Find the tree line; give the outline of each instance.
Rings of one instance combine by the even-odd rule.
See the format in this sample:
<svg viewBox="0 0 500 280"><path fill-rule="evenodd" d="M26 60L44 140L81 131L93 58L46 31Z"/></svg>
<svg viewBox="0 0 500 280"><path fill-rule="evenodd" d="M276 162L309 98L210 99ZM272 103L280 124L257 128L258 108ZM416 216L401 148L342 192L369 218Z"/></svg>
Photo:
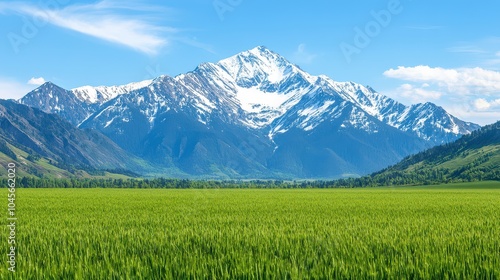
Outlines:
<svg viewBox="0 0 500 280"><path fill-rule="evenodd" d="M444 169L436 169L420 170L412 172L402 171L397 171L371 176L367 176L359 178L349 178L334 180L296 181L272 180L253 180L249 181L231 180L226 181L210 180L169 179L165 178L145 179L130 178L132 179L107 179L73 178L69 179L59 178L45 178L27 177L17 178L16 187L21 188L112 188L135 189L212 189L227 188L250 189L268 189L279 188L283 189L312 188L349 188L372 187L388 186L421 185L461 182L470 182L486 180L500 180L500 170L488 170L479 168L479 169L468 169L456 176L450 170ZM7 187L7 179L3 177L0 181L2 187Z"/></svg>

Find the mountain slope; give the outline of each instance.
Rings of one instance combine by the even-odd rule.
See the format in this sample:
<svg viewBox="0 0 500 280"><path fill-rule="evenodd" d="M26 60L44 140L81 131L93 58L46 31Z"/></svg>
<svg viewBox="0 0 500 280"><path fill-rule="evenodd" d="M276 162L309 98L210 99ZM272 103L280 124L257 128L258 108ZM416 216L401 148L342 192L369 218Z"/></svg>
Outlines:
<svg viewBox="0 0 500 280"><path fill-rule="evenodd" d="M89 169L132 169L139 171L143 169L136 159L132 157L103 135L96 131L78 129L56 115L48 114L36 109L10 101L0 100L0 139L4 145L3 153L13 157L8 148L10 145L27 152L37 158L42 157L47 159L54 165L64 169L76 168Z"/></svg>
<svg viewBox="0 0 500 280"><path fill-rule="evenodd" d="M293 128L277 135L274 140L277 147L270 163L270 167L278 170L283 169L289 173L298 175L305 178L334 178L366 174L387 166L387 163L394 163L406 155L411 154L426 148L427 144L422 140L417 138L412 135L386 125L375 118L366 114L350 104L338 111L332 110L334 115L309 131Z"/></svg>
<svg viewBox="0 0 500 280"><path fill-rule="evenodd" d="M92 111L96 110L97 108L91 104L83 102L75 96L72 92L62 88L50 82L43 83L43 85L27 94L21 99L20 98L19 103L32 107L40 109L47 113L52 113L60 115L64 119L75 125L79 124L79 122L88 117Z"/></svg>
<svg viewBox="0 0 500 280"><path fill-rule="evenodd" d="M451 143L441 145L408 157L397 164L372 175L373 180L378 183L403 184L438 183L453 181L500 180L500 122L484 127Z"/></svg>
<svg viewBox="0 0 500 280"><path fill-rule="evenodd" d="M93 87L89 86L85 86L69 90L64 89L50 82L47 82L38 88L32 91L19 100L19 103L32 107L40 109L47 113L53 113L58 114L71 123L76 126L78 125L98 109L100 105L120 95L125 94L131 91L145 87L151 83L151 79L141 82L133 83L121 86L113 86L109 87L103 86Z"/></svg>
<svg viewBox="0 0 500 280"><path fill-rule="evenodd" d="M395 163L405 156L435 145L451 141L480 127L458 120L439 107L431 103L406 106L367 87L351 82L337 82L325 76L310 75L278 54L264 47L257 47L215 63L203 63L193 71L173 77L162 76L150 81L115 87L84 87L68 91L45 85L21 99L21 103L40 108L45 111L60 114L82 128L90 128L100 131L128 152L166 168L177 168L188 175L227 178L258 178L262 177L289 178L330 178L353 174L362 175Z"/></svg>
<svg viewBox="0 0 500 280"><path fill-rule="evenodd" d="M66 170L65 167L58 167L54 165L57 163L37 155L33 155L32 151L28 152L13 146L3 139L0 139L0 175L7 175L8 163L16 163L16 176L19 177L58 178L85 177L90 177L89 173L88 173L83 170L78 170L73 168Z"/></svg>
<svg viewBox="0 0 500 280"><path fill-rule="evenodd" d="M118 96L118 95L125 94L133 90L139 89L148 86L152 80L147 80L139 82L127 84L122 86L100 86L96 87L88 86L84 86L73 89L71 91L79 100L88 104L103 103L112 99Z"/></svg>
<svg viewBox="0 0 500 280"><path fill-rule="evenodd" d="M248 176L271 177L265 166L265 157L258 160L248 158L240 147L241 143L248 141L261 144L250 147L258 154L269 154L272 149L270 141L263 134L245 127L238 123L238 116L228 116L215 109L216 105L203 102L204 96L190 94L188 89L171 78L166 76L157 79L148 87L122 95L103 105L102 109L86 120L80 127L91 128L101 131L126 150L159 166L176 167L185 172L194 176L229 178L240 176Z"/></svg>

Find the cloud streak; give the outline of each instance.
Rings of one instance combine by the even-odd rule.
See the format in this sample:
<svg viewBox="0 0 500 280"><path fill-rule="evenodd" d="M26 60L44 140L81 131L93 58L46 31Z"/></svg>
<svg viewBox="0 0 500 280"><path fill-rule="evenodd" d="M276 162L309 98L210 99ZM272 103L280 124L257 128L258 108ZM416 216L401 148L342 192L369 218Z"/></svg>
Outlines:
<svg viewBox="0 0 500 280"><path fill-rule="evenodd" d="M411 67L403 67L401 66L396 69L390 69L384 72L385 77L394 78L407 81L416 82L429 83L434 84L450 92L454 92L458 94L465 95L476 94L491 95L500 93L500 72L488 70L479 67L473 68L448 69L437 67L433 68L428 66L422 66Z"/></svg>
<svg viewBox="0 0 500 280"><path fill-rule="evenodd" d="M28 81L29 86L30 85L35 85L39 86L45 83L46 82L44 78L42 77L37 78L33 77Z"/></svg>
<svg viewBox="0 0 500 280"><path fill-rule="evenodd" d="M161 8L153 12L150 7L142 7L138 4L132 5L128 5L111 1L101 1L96 3L87 5L72 5L60 8L52 9L45 8L29 3L20 3L12 2L0 4L0 12L10 11L35 18L40 21L47 23L106 41L124 46L149 55L154 55L158 53L160 49L170 43L165 34L178 32L175 28L156 26L154 14L159 12Z"/></svg>
<svg viewBox="0 0 500 280"><path fill-rule="evenodd" d="M421 66L411 67L399 67L395 69L390 69L384 72L384 76L405 81L406 82L393 91L390 91L390 95L397 99L409 101L413 103L430 101L439 103L442 106L449 112L462 119L473 118L476 122L480 122L482 125L492 123L499 120L500 102L500 72L478 68L465 68L449 69L437 67Z"/></svg>
<svg viewBox="0 0 500 280"><path fill-rule="evenodd" d="M5 77L0 77L0 99L18 99L22 97L27 93L34 89L36 87L33 85L28 84L30 83L21 83L15 80Z"/></svg>
<svg viewBox="0 0 500 280"><path fill-rule="evenodd" d="M479 98L474 101L474 106L477 110L481 111L496 110L500 109L500 98L498 99L493 100L489 101L483 98Z"/></svg>
<svg viewBox="0 0 500 280"><path fill-rule="evenodd" d="M437 100L441 98L442 94L441 92L426 89L426 85L421 86L423 87L417 87L413 85L409 84L402 84L397 90L398 93L402 96L412 101L412 103L422 103L426 102L430 100Z"/></svg>
<svg viewBox="0 0 500 280"><path fill-rule="evenodd" d="M447 51L455 53L461 53L480 54L484 54L488 52L476 46L454 46L456 47L451 47L447 49Z"/></svg>
<svg viewBox="0 0 500 280"><path fill-rule="evenodd" d="M500 43L500 37L489 37L473 42L462 42L453 47L447 48L447 51L452 53L461 54L465 56L469 59L473 59L476 65L484 67L490 69L499 71L500 61L500 56L498 55L499 49L498 47Z"/></svg>

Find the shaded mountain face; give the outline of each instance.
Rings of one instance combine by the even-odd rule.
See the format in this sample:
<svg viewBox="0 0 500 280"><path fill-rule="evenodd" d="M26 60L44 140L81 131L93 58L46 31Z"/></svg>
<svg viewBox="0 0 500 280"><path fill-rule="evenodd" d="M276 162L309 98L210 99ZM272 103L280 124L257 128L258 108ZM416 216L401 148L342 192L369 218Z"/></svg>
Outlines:
<svg viewBox="0 0 500 280"><path fill-rule="evenodd" d="M35 155L47 158L64 168L68 167L99 169L130 169L141 170L140 166L134 163L135 159L98 131L78 129L55 114L48 114L40 110L10 101L0 100L0 138L14 146Z"/></svg>
<svg viewBox="0 0 500 280"><path fill-rule="evenodd" d="M19 100L19 103L32 107L38 108L47 113L51 113L58 114L73 125L77 126L94 112L98 110L101 104L127 92L147 86L152 80L147 80L137 83L133 83L121 86L113 86L109 87L103 86L95 87L85 86L69 90L64 89L50 82L44 84L38 88L32 91Z"/></svg>
<svg viewBox="0 0 500 280"><path fill-rule="evenodd" d="M76 97L72 92L62 88L50 82L48 82L29 93L19 100L20 103L31 107L40 109L45 112L57 114L74 125L78 125L82 120L86 118L94 111L98 109L96 105L84 102Z"/></svg>
<svg viewBox="0 0 500 280"><path fill-rule="evenodd" d="M463 122L452 116L443 109L431 103L406 106L378 93L372 89L352 82L337 82L325 76L312 76L284 58L264 47L258 47L215 63L204 63L191 72L174 77L162 76L150 81L115 87L86 87L67 91L50 84L46 84L22 98L21 103L40 108L45 111L60 114L82 128L93 128L103 133L125 150L160 166L175 167L192 176L231 178L266 178L270 177L305 178L329 178L352 174L366 174L396 162L405 156L434 145L449 142L478 128L475 124Z"/></svg>

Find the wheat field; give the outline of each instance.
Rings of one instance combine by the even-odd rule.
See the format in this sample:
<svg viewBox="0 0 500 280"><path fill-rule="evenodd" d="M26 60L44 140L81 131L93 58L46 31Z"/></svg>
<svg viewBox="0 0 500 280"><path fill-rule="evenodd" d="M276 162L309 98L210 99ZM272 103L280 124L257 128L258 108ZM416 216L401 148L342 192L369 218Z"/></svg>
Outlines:
<svg viewBox="0 0 500 280"><path fill-rule="evenodd" d="M0 278L31 279L404 279L500 279L500 186L499 182L431 187L354 189L192 189L185 190L153 189L18 189L17 265L14 273L7 270L7 264L0 268ZM4 233L3 256L8 253L7 228Z"/></svg>

